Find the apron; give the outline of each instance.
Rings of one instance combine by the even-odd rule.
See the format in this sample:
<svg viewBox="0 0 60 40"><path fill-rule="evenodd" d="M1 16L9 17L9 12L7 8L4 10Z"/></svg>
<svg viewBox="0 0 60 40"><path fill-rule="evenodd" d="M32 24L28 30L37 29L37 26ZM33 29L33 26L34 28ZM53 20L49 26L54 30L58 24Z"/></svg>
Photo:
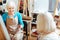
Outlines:
<svg viewBox="0 0 60 40"><path fill-rule="evenodd" d="M14 17L7 17L6 22L7 29L9 34L10 34L11 40L22 40L23 36L23 31L20 29L18 30L19 27L18 26L18 18L17 15L14 19ZM17 33L16 30L17 30L19 31Z"/></svg>
<svg viewBox="0 0 60 40"><path fill-rule="evenodd" d="M7 16L6 23L7 29L10 35L11 33L13 36L18 28L18 17L16 16L15 18L13 17L8 18Z"/></svg>

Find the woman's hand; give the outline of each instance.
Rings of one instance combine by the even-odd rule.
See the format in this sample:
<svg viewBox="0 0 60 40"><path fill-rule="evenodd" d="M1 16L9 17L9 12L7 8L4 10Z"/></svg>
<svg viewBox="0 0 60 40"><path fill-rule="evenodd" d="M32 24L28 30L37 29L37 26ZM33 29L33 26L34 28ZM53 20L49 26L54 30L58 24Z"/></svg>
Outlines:
<svg viewBox="0 0 60 40"><path fill-rule="evenodd" d="M22 25L18 25L18 27L16 31L16 33L21 30L22 30L24 29L20 26Z"/></svg>

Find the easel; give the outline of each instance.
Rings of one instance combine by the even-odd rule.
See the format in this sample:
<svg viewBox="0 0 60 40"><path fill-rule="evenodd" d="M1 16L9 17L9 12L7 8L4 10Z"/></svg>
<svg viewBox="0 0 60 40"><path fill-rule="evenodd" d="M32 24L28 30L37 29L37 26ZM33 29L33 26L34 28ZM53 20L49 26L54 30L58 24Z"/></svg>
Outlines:
<svg viewBox="0 0 60 40"><path fill-rule="evenodd" d="M55 4L53 16L55 16L56 12L56 9L58 5L58 0L56 0L56 6Z"/></svg>
<svg viewBox="0 0 60 40"><path fill-rule="evenodd" d="M28 0L23 0L23 13L22 13L22 17L24 21L26 21L28 24L27 25L28 27L26 27L26 40L28 40L28 27L29 27L29 35L31 31L31 17L30 16L29 17L27 11L28 10ZM19 12L20 2L21 0L19 0L18 6L19 5L18 10ZM30 27L29 27L30 26Z"/></svg>
<svg viewBox="0 0 60 40"><path fill-rule="evenodd" d="M53 17L57 17L54 19L56 20L57 28L60 29L60 15L55 15L56 13L56 9L58 6L58 4L59 0L56 0L56 5L55 5Z"/></svg>
<svg viewBox="0 0 60 40"><path fill-rule="evenodd" d="M28 40L28 27L30 25L29 29L29 35L32 35L30 34L31 32L31 19L28 15L27 17L28 13L27 11L28 9L28 0L24 0L23 12L23 15L25 15L25 16L27 20L23 20L30 23L29 24L29 25L27 24L28 25L26 28L26 40ZM24 18L25 17L23 17L23 18ZM28 19L28 17L29 17L29 18ZM30 37L29 38L30 40Z"/></svg>

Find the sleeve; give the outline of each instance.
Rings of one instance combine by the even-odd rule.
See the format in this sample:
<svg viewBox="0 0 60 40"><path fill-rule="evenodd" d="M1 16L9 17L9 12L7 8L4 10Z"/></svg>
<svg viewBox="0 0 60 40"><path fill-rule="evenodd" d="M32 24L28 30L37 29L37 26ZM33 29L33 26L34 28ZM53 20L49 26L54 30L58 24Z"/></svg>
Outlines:
<svg viewBox="0 0 60 40"><path fill-rule="evenodd" d="M7 14L5 12L2 16L2 18L4 22L5 24L6 22L6 18Z"/></svg>
<svg viewBox="0 0 60 40"><path fill-rule="evenodd" d="M23 20L22 21L22 16L19 12L18 15L18 24L22 25L22 29L24 27Z"/></svg>

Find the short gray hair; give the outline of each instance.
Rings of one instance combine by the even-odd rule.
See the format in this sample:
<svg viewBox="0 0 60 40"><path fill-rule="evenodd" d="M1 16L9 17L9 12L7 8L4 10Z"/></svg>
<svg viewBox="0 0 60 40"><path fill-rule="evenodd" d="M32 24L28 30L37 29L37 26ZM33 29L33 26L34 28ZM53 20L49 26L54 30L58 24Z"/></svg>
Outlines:
<svg viewBox="0 0 60 40"><path fill-rule="evenodd" d="M14 6L12 7L16 8L16 3L14 1L10 1L6 3L7 8L9 6Z"/></svg>
<svg viewBox="0 0 60 40"><path fill-rule="evenodd" d="M50 32L55 31L56 27L56 23L54 21L53 16L49 13L40 13L37 17L37 30L39 31Z"/></svg>

